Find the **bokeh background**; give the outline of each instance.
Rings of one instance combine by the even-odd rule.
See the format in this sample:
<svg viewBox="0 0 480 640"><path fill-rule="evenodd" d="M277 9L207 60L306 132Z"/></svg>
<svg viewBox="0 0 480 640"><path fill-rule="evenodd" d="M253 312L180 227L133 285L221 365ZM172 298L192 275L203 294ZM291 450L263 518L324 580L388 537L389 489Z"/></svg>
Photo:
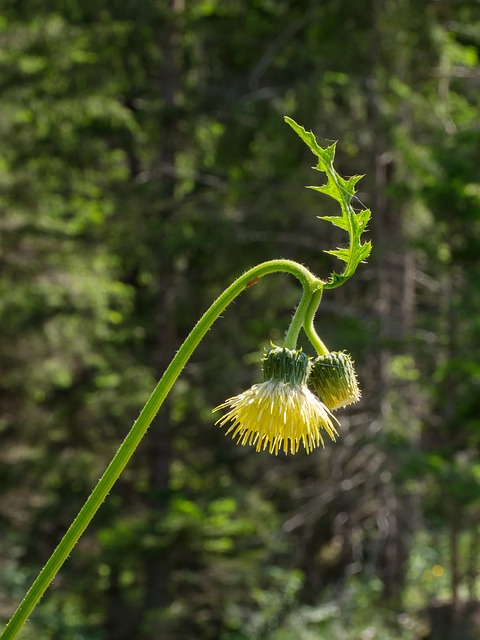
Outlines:
<svg viewBox="0 0 480 640"><path fill-rule="evenodd" d="M303 187L324 179L310 168L315 159L282 119L287 114L315 133L321 145L339 140L336 165L342 175L366 174L358 186L358 205L372 208L372 257L347 284L325 295L315 325L331 350L348 350L356 361L363 392L362 402L341 412L341 440L309 455L273 456L237 446L214 425L211 408L262 378L258 362L269 341L280 342L301 292L291 276L273 274L243 293L206 336L128 467L20 636L28 640L471 640L479 638L480 443L480 117L480 3L476 0L53 0L0 0L0 619L7 620L85 500L184 337L213 299L239 274L260 261L281 257L298 260L323 277L339 264L321 251L343 245L346 234L316 217L338 213L335 202Z"/></svg>

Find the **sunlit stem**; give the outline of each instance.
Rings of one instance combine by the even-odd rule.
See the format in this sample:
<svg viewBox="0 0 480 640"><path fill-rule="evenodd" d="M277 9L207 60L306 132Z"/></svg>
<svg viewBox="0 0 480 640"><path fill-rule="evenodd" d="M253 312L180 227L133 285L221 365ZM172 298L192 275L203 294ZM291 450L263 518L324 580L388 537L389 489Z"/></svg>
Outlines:
<svg viewBox="0 0 480 640"><path fill-rule="evenodd" d="M292 350L296 349L298 336L303 326L306 313L312 298L312 291L309 289L304 289L304 292L300 302L294 314L289 328L286 334L284 342L285 347Z"/></svg>
<svg viewBox="0 0 480 640"><path fill-rule="evenodd" d="M322 297L323 289L321 288L315 291L311 297L305 314L303 326L305 332L312 345L320 356L329 353L328 349L316 332L314 325L314 318Z"/></svg>
<svg viewBox="0 0 480 640"><path fill-rule="evenodd" d="M290 335L292 340L300 322L311 307L307 302L312 300L321 282L304 266L289 260L273 260L258 265L247 271L223 292L205 313L188 336L169 365L113 459L63 538L27 593L0 637L0 640L10 640L15 638L48 587L98 510L135 451L183 368L202 339L215 321L225 309L244 289L258 281L262 276L276 272L286 272L296 277L303 286L304 296L294 317L295 323Z"/></svg>

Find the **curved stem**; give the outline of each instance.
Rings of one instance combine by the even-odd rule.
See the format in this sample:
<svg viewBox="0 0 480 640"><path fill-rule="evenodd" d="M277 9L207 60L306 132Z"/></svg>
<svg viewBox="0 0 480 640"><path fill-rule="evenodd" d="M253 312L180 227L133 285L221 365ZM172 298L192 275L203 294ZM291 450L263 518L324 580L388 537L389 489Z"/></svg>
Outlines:
<svg viewBox="0 0 480 640"><path fill-rule="evenodd" d="M187 337L163 375L119 449L79 513L27 593L1 635L0 640L10 640L15 637L29 616L94 516L135 451L169 392L190 357L206 333L221 313L243 290L265 275L276 272L285 272L294 275L303 285L304 293L315 291L321 282L305 267L293 261L279 259L259 264L246 272L224 291L204 314Z"/></svg>
<svg viewBox="0 0 480 640"><path fill-rule="evenodd" d="M309 305L305 314L303 327L306 334L311 343L319 355L324 355L330 351L319 337L314 327L314 318L322 297L323 289L321 288L316 290L310 298Z"/></svg>
<svg viewBox="0 0 480 640"><path fill-rule="evenodd" d="M308 288L304 288L303 296L295 312L288 330L285 337L284 344L285 347L293 350L296 349L297 340L301 329L304 324L305 316L309 307L312 297L312 291Z"/></svg>

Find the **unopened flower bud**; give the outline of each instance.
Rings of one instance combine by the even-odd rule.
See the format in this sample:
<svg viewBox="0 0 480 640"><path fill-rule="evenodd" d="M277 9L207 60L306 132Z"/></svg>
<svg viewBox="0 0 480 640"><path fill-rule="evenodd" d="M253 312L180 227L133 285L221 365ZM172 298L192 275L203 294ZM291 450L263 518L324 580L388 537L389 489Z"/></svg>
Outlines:
<svg viewBox="0 0 480 640"><path fill-rule="evenodd" d="M360 399L361 395L352 359L346 352L330 352L315 359L312 364L308 382L309 382L328 409L333 410L356 402Z"/></svg>

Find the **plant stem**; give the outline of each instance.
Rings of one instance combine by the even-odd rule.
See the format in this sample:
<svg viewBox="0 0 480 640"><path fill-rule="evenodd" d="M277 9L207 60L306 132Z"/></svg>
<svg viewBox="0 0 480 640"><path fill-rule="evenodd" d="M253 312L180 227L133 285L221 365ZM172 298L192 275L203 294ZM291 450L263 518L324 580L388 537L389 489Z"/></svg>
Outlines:
<svg viewBox="0 0 480 640"><path fill-rule="evenodd" d="M284 347L294 350L296 349L297 341L299 333L304 324L304 319L312 298L312 291L308 289L304 289L303 295L298 306L295 311L289 328L285 336Z"/></svg>
<svg viewBox="0 0 480 640"><path fill-rule="evenodd" d="M305 313L307 304L322 283L305 267L293 261L280 259L262 263L244 273L222 293L201 318L187 337L163 375L108 467L82 508L27 593L1 635L0 640L11 640L16 636L98 510L135 451L169 392L185 365L204 336L221 313L244 289L265 275L276 272L285 272L293 275L303 284L304 296L294 317L300 317L300 310ZM291 332L292 339L297 329L297 322Z"/></svg>
<svg viewBox="0 0 480 640"><path fill-rule="evenodd" d="M328 353L330 351L319 337L314 328L314 317L321 300L323 292L323 287L315 291L311 297L310 302L305 314L303 326L305 332L312 345L320 356Z"/></svg>

